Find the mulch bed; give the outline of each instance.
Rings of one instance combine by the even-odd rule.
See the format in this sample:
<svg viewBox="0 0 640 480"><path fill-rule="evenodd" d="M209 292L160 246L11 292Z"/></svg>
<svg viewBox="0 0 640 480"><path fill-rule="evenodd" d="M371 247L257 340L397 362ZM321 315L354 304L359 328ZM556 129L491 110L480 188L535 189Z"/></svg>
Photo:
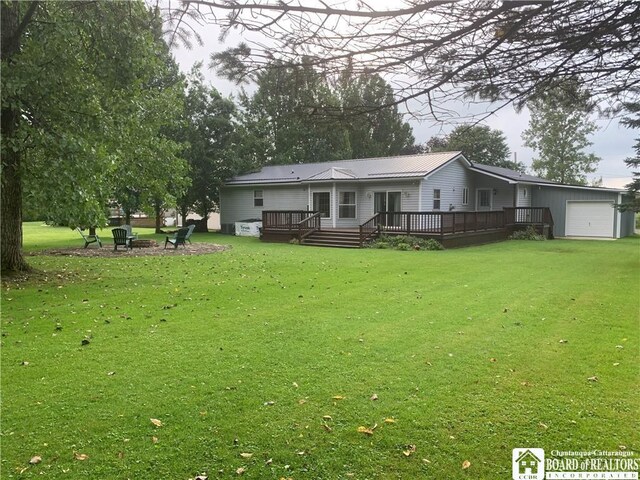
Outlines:
<svg viewBox="0 0 640 480"><path fill-rule="evenodd" d="M134 248L131 250L119 247L117 251L113 251L113 245L104 242L102 249L93 244L87 248L64 248L43 250L29 253L32 255L50 255L67 256L90 257L135 257L148 256L171 255L202 255L220 252L229 249L229 246L207 243L201 243L187 244L185 249L180 245L176 250L169 244L165 250L163 245L139 248Z"/></svg>

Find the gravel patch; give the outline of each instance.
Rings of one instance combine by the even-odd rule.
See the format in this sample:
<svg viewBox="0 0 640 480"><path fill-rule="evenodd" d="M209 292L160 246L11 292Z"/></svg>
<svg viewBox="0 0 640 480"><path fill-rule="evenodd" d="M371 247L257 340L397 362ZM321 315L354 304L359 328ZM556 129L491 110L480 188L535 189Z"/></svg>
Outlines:
<svg viewBox="0 0 640 480"><path fill-rule="evenodd" d="M196 243L192 244L187 244L184 248L180 245L176 250L169 244L165 250L163 245L141 248L126 249L119 247L117 251L113 251L113 246L106 244L101 248L97 247L93 244L87 248L70 248L50 249L33 252L29 255L49 255L66 256L89 257L132 257L153 256L168 255L166 256L197 255L203 255L221 252L230 248L229 246L207 243Z"/></svg>

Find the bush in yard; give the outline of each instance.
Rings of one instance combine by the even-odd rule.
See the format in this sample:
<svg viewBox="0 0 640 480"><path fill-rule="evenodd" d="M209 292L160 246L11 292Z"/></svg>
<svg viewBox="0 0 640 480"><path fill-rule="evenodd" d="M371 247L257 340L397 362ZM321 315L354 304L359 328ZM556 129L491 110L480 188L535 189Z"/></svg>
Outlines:
<svg viewBox="0 0 640 480"><path fill-rule="evenodd" d="M508 239L515 240L533 240L538 241L547 240L544 236L539 234L535 228L531 226L529 226L524 230L515 231Z"/></svg>
<svg viewBox="0 0 640 480"><path fill-rule="evenodd" d="M395 236L383 235L368 245L372 248L392 249L404 251L415 250L443 250L444 248L439 242L433 239L427 239L411 236Z"/></svg>

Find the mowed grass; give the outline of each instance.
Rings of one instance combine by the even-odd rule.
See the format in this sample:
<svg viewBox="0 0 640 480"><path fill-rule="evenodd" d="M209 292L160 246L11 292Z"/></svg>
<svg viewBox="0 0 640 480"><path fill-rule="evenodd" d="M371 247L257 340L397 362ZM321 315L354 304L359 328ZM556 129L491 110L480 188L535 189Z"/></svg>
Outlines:
<svg viewBox="0 0 640 480"><path fill-rule="evenodd" d="M201 233L194 240L231 245L230 251L202 256L83 258L35 255L28 261L45 273L27 282L2 284L2 478L187 479L204 472L213 478L300 479L487 479L510 478L512 448L531 447L560 450L640 450L638 431L640 246L638 238L607 242L585 241L509 242L441 252L323 249ZM81 245L80 236L70 230L30 224L25 226L25 249ZM28 466L34 454L43 457L40 464ZM372 428L373 435L358 432L358 427Z"/></svg>

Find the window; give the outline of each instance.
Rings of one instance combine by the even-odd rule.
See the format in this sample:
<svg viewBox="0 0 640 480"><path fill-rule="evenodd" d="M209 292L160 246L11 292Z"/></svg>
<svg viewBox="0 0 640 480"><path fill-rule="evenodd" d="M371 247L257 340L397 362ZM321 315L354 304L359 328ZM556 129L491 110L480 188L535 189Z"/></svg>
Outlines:
<svg viewBox="0 0 640 480"><path fill-rule="evenodd" d="M262 207L263 205L263 191L261 190L254 190L254 207Z"/></svg>
<svg viewBox="0 0 640 480"><path fill-rule="evenodd" d="M313 192L313 210L320 213L322 218L330 218L331 214L330 203L330 192Z"/></svg>
<svg viewBox="0 0 640 480"><path fill-rule="evenodd" d="M469 201L469 189L466 187L464 187L462 191L462 205L468 205Z"/></svg>
<svg viewBox="0 0 640 480"><path fill-rule="evenodd" d="M356 192L339 192L339 218L356 218Z"/></svg>
<svg viewBox="0 0 640 480"><path fill-rule="evenodd" d="M441 203L440 200L440 189L434 189L433 192L433 210L440 210Z"/></svg>

